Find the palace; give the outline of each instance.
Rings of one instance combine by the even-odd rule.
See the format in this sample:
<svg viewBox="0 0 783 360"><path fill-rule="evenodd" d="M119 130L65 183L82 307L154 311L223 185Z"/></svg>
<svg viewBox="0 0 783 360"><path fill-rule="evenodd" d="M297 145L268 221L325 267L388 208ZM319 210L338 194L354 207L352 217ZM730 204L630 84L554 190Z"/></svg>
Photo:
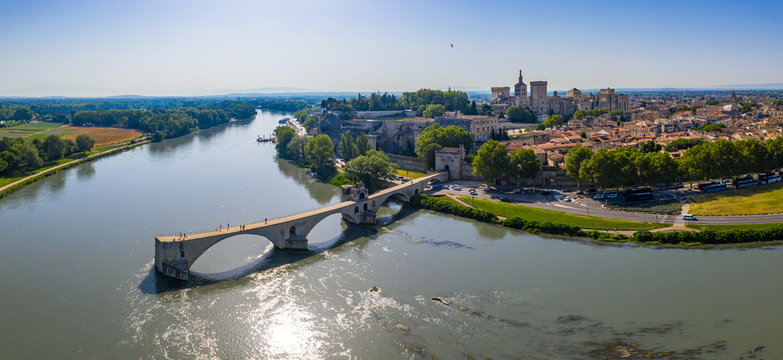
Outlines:
<svg viewBox="0 0 783 360"><path fill-rule="evenodd" d="M606 109L607 111L620 110L627 114L629 113L629 99L627 94L616 94L614 89L601 89L598 94L584 94L576 88L569 90L564 98L558 95L556 90L551 97L547 95L547 81L530 81L530 96L527 92L527 86L523 81L522 73L520 69L518 82L514 86L513 97L509 87L492 87L490 104L494 112L504 111L509 107L514 105L523 106L528 106L540 117L544 117L548 114L558 114L568 117L578 110Z"/></svg>

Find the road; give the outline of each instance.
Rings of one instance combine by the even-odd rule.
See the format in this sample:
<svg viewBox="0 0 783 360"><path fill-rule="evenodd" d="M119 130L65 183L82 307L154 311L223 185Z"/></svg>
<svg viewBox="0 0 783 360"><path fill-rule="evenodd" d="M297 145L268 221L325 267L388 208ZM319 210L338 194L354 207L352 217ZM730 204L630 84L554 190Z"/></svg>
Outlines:
<svg viewBox="0 0 783 360"><path fill-rule="evenodd" d="M426 193L430 195L442 195L446 193L469 196L468 190L475 189L479 193L473 197L487 199L497 199L499 195L509 200L509 202L527 206L570 213L633 221L667 223L679 225L683 224L706 225L723 225L769 223L783 222L783 213L758 215L722 216L700 216L694 221L684 221L680 215L661 215L619 211L603 208L601 202L585 197L578 196L573 192L568 192L556 190L546 190L550 195L543 195L539 192L533 194L528 189L527 193L517 194L506 191L493 191L485 194L481 189L482 183L473 181L453 181L448 184L458 184L462 186L462 190L458 191L451 189L446 190L442 189L435 191L430 189ZM567 202L562 199L568 195L573 201ZM670 192L669 196L674 196L675 192Z"/></svg>

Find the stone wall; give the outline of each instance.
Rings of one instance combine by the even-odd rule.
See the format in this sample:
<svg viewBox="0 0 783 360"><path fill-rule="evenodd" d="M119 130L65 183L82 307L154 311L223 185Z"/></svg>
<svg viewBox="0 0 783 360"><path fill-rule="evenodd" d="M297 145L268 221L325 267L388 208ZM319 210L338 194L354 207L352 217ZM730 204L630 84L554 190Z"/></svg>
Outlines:
<svg viewBox="0 0 783 360"><path fill-rule="evenodd" d="M393 154L387 154L387 155L392 163L396 163L399 169L416 171L421 172L426 172L426 170L420 161L417 157L413 157Z"/></svg>

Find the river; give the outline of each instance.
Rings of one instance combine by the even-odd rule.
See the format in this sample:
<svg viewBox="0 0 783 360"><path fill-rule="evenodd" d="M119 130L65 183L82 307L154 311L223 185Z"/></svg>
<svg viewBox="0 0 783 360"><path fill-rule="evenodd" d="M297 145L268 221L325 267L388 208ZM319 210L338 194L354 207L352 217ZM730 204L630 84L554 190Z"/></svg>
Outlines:
<svg viewBox="0 0 783 360"><path fill-rule="evenodd" d="M59 172L0 199L0 359L67 358L182 358L361 359L458 358L597 359L646 355L691 359L783 358L783 281L783 251L779 248L692 250L607 245L535 235L427 211L415 211L391 202L379 215L382 223L376 227L347 226L334 214L310 232L311 254L275 250L265 238L246 235L230 238L213 247L193 265L196 280L187 284L165 278L152 271L155 233L190 232L291 214L339 202L338 188L314 181L304 170L276 158L273 143L256 143L257 135L269 135L283 114L260 111L256 118L141 147ZM438 295L450 300L450 306L430 299Z"/></svg>

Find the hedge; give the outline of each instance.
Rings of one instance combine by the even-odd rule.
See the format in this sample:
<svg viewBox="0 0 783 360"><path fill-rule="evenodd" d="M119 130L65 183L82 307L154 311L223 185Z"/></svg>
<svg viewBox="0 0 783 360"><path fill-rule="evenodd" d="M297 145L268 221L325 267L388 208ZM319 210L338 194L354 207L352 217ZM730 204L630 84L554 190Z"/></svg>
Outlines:
<svg viewBox="0 0 783 360"><path fill-rule="evenodd" d="M699 232L692 231L688 232L659 232L639 231L635 232L631 239L634 241L643 243L652 242L658 242L666 244L696 243L707 244L725 244L755 242L763 242L774 241L783 239L783 225L760 229L715 231L707 230Z"/></svg>

